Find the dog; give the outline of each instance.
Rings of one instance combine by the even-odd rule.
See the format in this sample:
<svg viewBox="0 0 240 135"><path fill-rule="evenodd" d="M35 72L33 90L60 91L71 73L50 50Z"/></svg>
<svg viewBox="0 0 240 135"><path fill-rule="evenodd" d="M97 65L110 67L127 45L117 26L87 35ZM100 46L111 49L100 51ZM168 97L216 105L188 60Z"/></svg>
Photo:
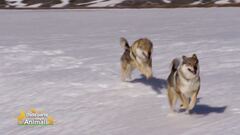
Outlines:
<svg viewBox="0 0 240 135"><path fill-rule="evenodd" d="M130 47L128 42L124 37L120 38L120 44L121 46L124 50L124 52L120 59L121 63L121 77L122 81L126 81L126 79L131 79L132 70L137 69L148 79L152 77L152 54L153 46L152 42L148 39L147 38L143 38L136 40Z"/></svg>
<svg viewBox="0 0 240 135"><path fill-rule="evenodd" d="M196 54L194 54L190 57L182 56L182 61L176 58L172 61L171 73L168 77L167 82L167 92L170 108L172 112L175 112L175 106L178 98L180 99L181 103L181 109L187 110L190 114L190 112L194 107L196 103L198 94L200 89L200 76L199 61Z"/></svg>

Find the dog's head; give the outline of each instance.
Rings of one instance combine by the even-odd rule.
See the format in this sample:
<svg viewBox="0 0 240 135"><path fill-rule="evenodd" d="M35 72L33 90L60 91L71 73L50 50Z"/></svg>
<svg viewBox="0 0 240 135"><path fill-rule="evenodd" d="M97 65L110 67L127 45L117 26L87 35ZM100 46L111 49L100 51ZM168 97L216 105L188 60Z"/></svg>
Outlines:
<svg viewBox="0 0 240 135"><path fill-rule="evenodd" d="M194 77L199 75L199 61L196 55L197 54L194 54L190 57L182 56L183 62L182 61L182 65L181 67L182 71L186 77L187 79L191 79L194 78Z"/></svg>
<svg viewBox="0 0 240 135"><path fill-rule="evenodd" d="M135 45L135 50L134 50L136 54L141 60L145 62L151 59L152 54L152 50L153 46L151 41L150 40L146 38L143 38L138 40L134 43Z"/></svg>
<svg viewBox="0 0 240 135"><path fill-rule="evenodd" d="M153 47L152 43L149 39L145 38L143 38L138 40L134 43L134 44L132 48L134 53L135 53L136 58L136 62L137 62L141 69L141 73L145 75L147 79L152 77L152 47Z"/></svg>

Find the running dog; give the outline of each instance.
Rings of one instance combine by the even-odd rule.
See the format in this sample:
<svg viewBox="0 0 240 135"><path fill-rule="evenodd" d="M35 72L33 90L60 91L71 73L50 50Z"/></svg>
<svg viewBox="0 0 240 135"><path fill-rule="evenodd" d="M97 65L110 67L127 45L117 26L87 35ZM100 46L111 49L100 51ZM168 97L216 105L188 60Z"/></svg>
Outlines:
<svg viewBox="0 0 240 135"><path fill-rule="evenodd" d="M182 61L179 61L181 60L175 58L172 62L172 65L171 72L167 80L168 84L167 87L169 104L172 111L174 112L175 111L175 107L178 97L181 101L181 109L185 109L189 112L193 109L196 103L198 92L199 94L200 86L200 77L199 72L200 74L199 65L199 61L195 53L190 57L182 56Z"/></svg>
<svg viewBox="0 0 240 135"><path fill-rule="evenodd" d="M137 69L148 79L151 77L152 77L152 50L153 46L152 42L148 39L147 38L143 38L136 40L130 47L128 41L124 38L120 38L120 44L124 51L123 55L121 57L121 79L124 81L126 81L127 77L129 79L131 79L132 70Z"/></svg>

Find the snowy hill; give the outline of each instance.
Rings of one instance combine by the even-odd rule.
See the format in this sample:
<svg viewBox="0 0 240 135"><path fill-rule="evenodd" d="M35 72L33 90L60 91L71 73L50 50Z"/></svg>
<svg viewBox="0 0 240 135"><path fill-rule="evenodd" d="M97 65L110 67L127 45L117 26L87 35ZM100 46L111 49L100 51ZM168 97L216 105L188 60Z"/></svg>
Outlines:
<svg viewBox="0 0 240 135"><path fill-rule="evenodd" d="M0 0L0 8L146 8L161 7L165 7L169 8L174 7L201 7L222 6L240 6L240 0Z"/></svg>
<svg viewBox="0 0 240 135"><path fill-rule="evenodd" d="M239 135L240 129L240 92L239 88L240 64L240 20L239 15L240 9L234 8L189 8L185 9L128 9L56 10L0 10L0 105L1 114L0 135L31 135L36 134L59 135L174 135ZM195 53L199 56L201 75L201 87L197 104L191 115L182 113L170 114L166 93L166 79L170 71L170 63L173 58L191 54ZM132 82L121 82L120 77L120 57L123 52L118 39L123 36L131 42L141 37L148 37L154 43L153 58L153 68L154 78L147 80L140 76L138 72L134 72ZM18 126L16 118L21 110L28 110L32 108L43 110L53 116L56 121L56 125L40 127L34 127Z"/></svg>

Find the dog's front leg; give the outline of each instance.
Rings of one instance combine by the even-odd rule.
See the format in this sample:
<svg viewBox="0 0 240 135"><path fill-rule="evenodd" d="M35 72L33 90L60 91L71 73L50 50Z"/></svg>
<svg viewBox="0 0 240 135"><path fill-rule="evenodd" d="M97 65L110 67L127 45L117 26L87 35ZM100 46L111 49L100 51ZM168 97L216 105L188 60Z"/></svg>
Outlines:
<svg viewBox="0 0 240 135"><path fill-rule="evenodd" d="M181 109L188 109L189 105L189 101L187 97L181 93L179 93L179 96L182 103L181 105Z"/></svg>
<svg viewBox="0 0 240 135"><path fill-rule="evenodd" d="M191 99L188 110L189 110L189 111L193 109L196 103L197 99L198 91L197 91L192 95Z"/></svg>

